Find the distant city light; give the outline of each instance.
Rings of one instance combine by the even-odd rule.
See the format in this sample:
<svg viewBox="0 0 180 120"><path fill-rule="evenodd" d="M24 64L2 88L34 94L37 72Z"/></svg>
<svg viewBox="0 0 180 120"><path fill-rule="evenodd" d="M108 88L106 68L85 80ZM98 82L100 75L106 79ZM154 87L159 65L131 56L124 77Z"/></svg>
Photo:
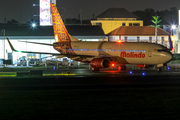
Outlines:
<svg viewBox="0 0 180 120"><path fill-rule="evenodd" d="M171 28L171 29L175 29L176 27L176 25L172 25Z"/></svg>
<svg viewBox="0 0 180 120"><path fill-rule="evenodd" d="M39 4L33 4L33 6L39 6Z"/></svg>
<svg viewBox="0 0 180 120"><path fill-rule="evenodd" d="M36 27L36 24L34 23L33 22L32 27Z"/></svg>

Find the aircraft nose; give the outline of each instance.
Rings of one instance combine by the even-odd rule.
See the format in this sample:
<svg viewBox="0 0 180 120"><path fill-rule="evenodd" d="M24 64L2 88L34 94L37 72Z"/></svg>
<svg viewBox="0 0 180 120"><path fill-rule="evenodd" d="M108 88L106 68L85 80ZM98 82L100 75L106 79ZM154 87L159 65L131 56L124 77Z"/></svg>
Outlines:
<svg viewBox="0 0 180 120"><path fill-rule="evenodd" d="M166 53L166 60L169 61L173 58L173 55L170 53Z"/></svg>

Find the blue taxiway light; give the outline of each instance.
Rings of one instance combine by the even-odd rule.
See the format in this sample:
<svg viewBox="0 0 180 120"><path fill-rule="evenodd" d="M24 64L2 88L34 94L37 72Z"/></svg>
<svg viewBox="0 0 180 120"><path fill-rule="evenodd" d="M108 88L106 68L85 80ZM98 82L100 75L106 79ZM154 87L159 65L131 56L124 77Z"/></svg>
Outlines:
<svg viewBox="0 0 180 120"><path fill-rule="evenodd" d="M145 75L144 71L142 74L143 75Z"/></svg>
<svg viewBox="0 0 180 120"><path fill-rule="evenodd" d="M130 74L132 74L132 71L130 71Z"/></svg>
<svg viewBox="0 0 180 120"><path fill-rule="evenodd" d="M53 67L53 69L56 69L56 67Z"/></svg>

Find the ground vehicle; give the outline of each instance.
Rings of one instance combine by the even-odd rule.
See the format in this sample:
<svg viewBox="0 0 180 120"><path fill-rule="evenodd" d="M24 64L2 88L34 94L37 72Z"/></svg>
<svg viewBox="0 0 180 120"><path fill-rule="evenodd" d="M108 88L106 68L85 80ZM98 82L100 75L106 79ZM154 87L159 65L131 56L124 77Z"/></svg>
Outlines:
<svg viewBox="0 0 180 120"><path fill-rule="evenodd" d="M17 66L26 66L27 64L27 59L26 61L25 56L21 57L17 60Z"/></svg>
<svg viewBox="0 0 180 120"><path fill-rule="evenodd" d="M5 59L0 59L0 65L3 65L3 60Z"/></svg>
<svg viewBox="0 0 180 120"><path fill-rule="evenodd" d="M40 59L29 59L28 64L30 66L38 66L40 62Z"/></svg>

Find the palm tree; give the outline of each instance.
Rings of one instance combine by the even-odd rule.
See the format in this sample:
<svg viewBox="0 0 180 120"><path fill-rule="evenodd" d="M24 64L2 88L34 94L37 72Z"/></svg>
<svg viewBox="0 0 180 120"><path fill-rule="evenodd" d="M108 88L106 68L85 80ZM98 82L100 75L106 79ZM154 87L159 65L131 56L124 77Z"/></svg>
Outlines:
<svg viewBox="0 0 180 120"><path fill-rule="evenodd" d="M150 26L155 27L155 38L157 44L157 31L158 33L157 28L161 26L162 25L157 25L163 20L159 20L159 16L155 15L157 16L152 16L154 20L150 20L154 23L154 25L150 25Z"/></svg>

